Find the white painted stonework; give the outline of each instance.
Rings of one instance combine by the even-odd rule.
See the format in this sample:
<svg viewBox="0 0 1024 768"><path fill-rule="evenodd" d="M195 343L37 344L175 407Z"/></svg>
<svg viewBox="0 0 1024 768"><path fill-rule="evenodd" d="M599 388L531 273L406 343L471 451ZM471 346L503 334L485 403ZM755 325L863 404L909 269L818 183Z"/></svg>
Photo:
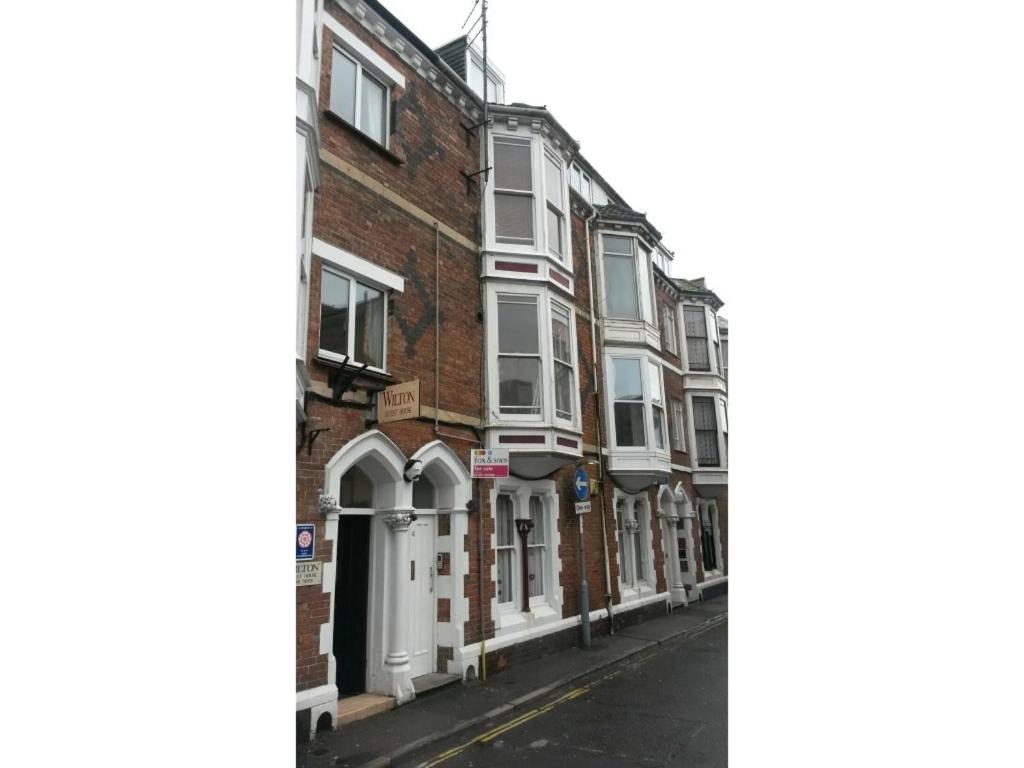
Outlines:
<svg viewBox="0 0 1024 768"><path fill-rule="evenodd" d="M468 559L452 557L452 572L445 582L435 581L435 592L426 593L430 606L411 607L409 532L412 515L451 512L453 538L466 526L457 522L464 519L471 491L469 474L452 450L438 440L425 446L413 455L424 462L423 472L437 488L438 509L430 512L414 509L412 503L412 483L404 480L403 473L407 459L399 448L383 433L373 430L349 441L325 466L324 486L329 495L337 494L342 476L357 463L373 482L373 510L338 510L328 513L327 538L333 542L333 562L337 557L337 521L339 516L349 514L371 514L366 681L367 692L393 696L400 705L414 698L413 668L410 662L410 616L436 612L436 596L449 596L452 601L452 624L459 626L468 614L468 606L461 598L461 583L468 570ZM337 662L333 654L334 602L332 598L330 621L321 627L321 650L329 654L329 680L336 679ZM432 671L438 639L442 632L439 626L427 656ZM450 625L442 631L447 641L452 635L453 629Z"/></svg>

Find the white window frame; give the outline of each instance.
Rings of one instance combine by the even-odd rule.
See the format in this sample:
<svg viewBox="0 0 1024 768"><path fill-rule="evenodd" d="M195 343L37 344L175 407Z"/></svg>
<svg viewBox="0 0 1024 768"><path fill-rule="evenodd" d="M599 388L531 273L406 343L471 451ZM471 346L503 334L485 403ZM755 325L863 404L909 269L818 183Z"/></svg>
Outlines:
<svg viewBox="0 0 1024 768"><path fill-rule="evenodd" d="M662 304L662 332L664 336L666 351L678 356L679 352L676 330L676 317L673 308L667 304Z"/></svg>
<svg viewBox="0 0 1024 768"><path fill-rule="evenodd" d="M504 104L505 92L505 76L497 70L489 60L485 76L482 57L473 47L468 47L467 52L467 82L475 93L483 99L482 85L484 76L489 82L487 97L489 103ZM473 65L479 69L481 77L481 89L478 91L470 76Z"/></svg>
<svg viewBox="0 0 1024 768"><path fill-rule="evenodd" d="M496 349L496 367L498 378L498 387L496 404L498 412L502 418L506 418L523 416L530 420L543 418L546 403L545 388L544 345L542 339L545 330L541 320L542 316L540 297L531 292L503 291L496 293L496 302L495 325L499 327ZM503 411L501 400L501 359L514 359L537 360L537 386L540 401L536 413L525 411ZM537 349L536 353L510 352L503 352L501 348L500 321L501 309L503 305L529 306L534 308L535 314L537 338L536 337ZM510 408L522 408L527 406L506 406Z"/></svg>
<svg viewBox="0 0 1024 768"><path fill-rule="evenodd" d="M659 359L645 353L624 351L605 354L605 365L607 388L608 418L611 447L617 451L644 451L668 456L670 451L670 444L667 439L664 448L658 448L655 443L654 422L654 404L661 408L661 423L663 436L667 436L664 370ZM642 402L644 416L645 444L641 446L618 446L614 406L617 401L615 394L615 378L616 374L614 360L639 360L641 371ZM660 403L653 403L650 377L652 369L656 369L662 395Z"/></svg>
<svg viewBox="0 0 1024 768"><path fill-rule="evenodd" d="M571 254L566 251L567 240L567 217L566 212L568 199L565 181L565 165L558 154L545 147L543 164L545 188L544 207L545 237L549 255L566 265L571 266ZM560 189L558 190L562 208L557 207L551 200L552 190L549 189L547 173L549 161L557 168ZM548 215L549 210L556 215L557 227L557 232L553 235L549 226ZM553 245L556 241L559 247L558 251L554 250Z"/></svg>
<svg viewBox="0 0 1024 768"><path fill-rule="evenodd" d="M700 544L700 563L704 581L724 575L725 565L721 542L719 512L716 501L696 500L696 522L698 526L698 540ZM714 569L706 570L704 563L704 517L706 513L710 526L710 537L716 562Z"/></svg>
<svg viewBox="0 0 1024 768"><path fill-rule="evenodd" d="M382 368L369 366L367 370L387 374L388 318L391 290L401 294L404 290L404 278L381 267L324 241L314 237L312 244L312 253L322 260L322 269L326 268L351 282L350 291L350 303L355 282L383 291L384 295L384 316ZM317 356L323 359L338 362L346 362L344 356L321 348L318 334L317 343ZM354 305L350 304L353 313L350 325L350 349L354 333ZM346 363L353 364L362 363L350 356ZM321 294L318 313L322 304L322 274L321 277Z"/></svg>
<svg viewBox="0 0 1024 768"><path fill-rule="evenodd" d="M495 532L491 534L491 547L496 549L497 535L497 496L504 494L511 497L513 520L529 516L530 497L537 497L541 500L544 522L543 593L529 598L531 620L522 611L522 553L519 535L513 525L512 601L503 603L497 603L497 589L491 599L491 614L494 618L497 635L507 634L562 620L563 589L560 584L562 564L559 555L561 540L558 530L558 512L560 501L554 480L526 481L510 477L496 480L490 493L491 513ZM497 555L491 567L491 580L496 583L497 573Z"/></svg>
<svg viewBox="0 0 1024 768"><path fill-rule="evenodd" d="M686 452L686 426L684 406L683 400L675 398L670 398L669 401L671 413L672 433L672 446L674 450Z"/></svg>
<svg viewBox="0 0 1024 768"><path fill-rule="evenodd" d="M694 468L713 471L726 469L725 458L723 447L722 426L718 412L717 394L713 392L697 392L687 394L687 401L693 433L693 454L691 463ZM697 438L696 421L696 408L695 399L709 400L711 404L711 410L716 420L716 440L718 459L718 465L700 464L700 455L699 442Z"/></svg>
<svg viewBox="0 0 1024 768"><path fill-rule="evenodd" d="M573 307L568 304L552 298L549 303L549 318L548 331L551 338L551 366L552 414L555 422L563 426L575 427L578 422L579 405L579 380L576 363L576 344L575 327ZM569 367L571 376L570 399L570 415L568 419L561 416L557 406L557 373L559 364ZM554 320L556 312L564 314L569 334L569 361L560 360L555 357L554 350Z"/></svg>
<svg viewBox="0 0 1024 768"><path fill-rule="evenodd" d="M625 530L623 537L626 543L625 552L620 545L617 555L619 570L619 587L621 602L638 599L644 595L654 593L656 588L650 499L646 493L634 494L627 494L615 487L612 507L615 518L617 541L621 526L627 526L626 521L632 521L636 523L635 530ZM636 562L638 547L642 557L643 573L637 573ZM625 511L624 520L618 520L618 505L620 501L624 502ZM624 563L628 563L629 580L623 580L624 570Z"/></svg>
<svg viewBox="0 0 1024 768"><path fill-rule="evenodd" d="M572 236L569 213L569 175L567 165L560 151L539 134L534 134L525 130L492 130L489 137L490 145L490 157L494 158L494 144L508 138L530 143L532 189L533 243L501 242L497 241L495 195L497 191L494 171L487 175L487 186L484 202L488 249L513 254L541 257L563 268L572 266ZM548 201L547 178L545 162L548 157L558 165L563 209L561 213L560 228L562 255L556 255L550 250L551 234L548 230L547 213ZM502 189L501 194L527 195L523 191Z"/></svg>
<svg viewBox="0 0 1024 768"><path fill-rule="evenodd" d="M553 428L581 433L581 410L579 384L579 365L575 308L546 286L538 283L513 283L489 281L486 290L487 321L486 326L487 372L487 394L489 418L492 426L521 426L525 425ZM500 401L498 313L498 294L536 297L538 311L539 349L541 364L541 408L539 414L500 413ZM552 304L568 312L572 375L575 386L571 389L572 419L558 417L555 405L555 365L553 351Z"/></svg>
<svg viewBox="0 0 1024 768"><path fill-rule="evenodd" d="M388 148L390 135L391 87L387 82L366 66L359 56L353 53L345 46L336 41L332 49L332 55L336 51L354 63L356 68L355 80L354 113L352 122L334 110L333 105L329 104L328 108L331 113L383 147ZM371 79L383 88L383 117L382 121L383 139L379 141L361 128L361 123L363 77ZM332 89L334 84L333 80L335 76L332 57L331 67Z"/></svg>
<svg viewBox="0 0 1024 768"><path fill-rule="evenodd" d="M653 286L653 272L651 266L651 250L635 233L612 230L599 230L597 240L600 289L600 316L607 321L622 323L646 323L656 328ZM624 237L632 240L634 278L637 292L638 318L629 318L611 317L608 313L608 286L605 271L605 235ZM627 258L623 255L612 254L618 258Z"/></svg>
<svg viewBox="0 0 1024 768"><path fill-rule="evenodd" d="M687 303L682 305L682 312L681 317L684 342L681 351L684 357L684 371L695 373L708 374L715 372L713 361L714 357L711 345L711 334L708 324L708 311L704 304ZM690 337L686 332L686 310L700 309L704 315L705 345L707 350L708 364L707 370L693 368L689 356L689 340L696 337Z"/></svg>

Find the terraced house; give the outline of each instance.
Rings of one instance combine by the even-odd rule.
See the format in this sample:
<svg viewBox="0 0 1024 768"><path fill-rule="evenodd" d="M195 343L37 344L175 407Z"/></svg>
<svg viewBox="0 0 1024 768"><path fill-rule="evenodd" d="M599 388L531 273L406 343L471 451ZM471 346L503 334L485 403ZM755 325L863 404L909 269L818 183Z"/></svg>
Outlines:
<svg viewBox="0 0 1024 768"><path fill-rule="evenodd" d="M585 156L571 133L545 107L505 102L505 76L462 36L434 51L378 2L297 0L299 39L297 82L298 184L296 709L300 739L376 708L402 705L427 687L491 674L530 656L580 642L582 616L595 634L661 614L727 586L727 403L720 299L702 283L671 277L674 256L651 221L628 204ZM470 453L474 448L508 450L508 477L472 479ZM576 515L574 476L581 466L589 476L590 513Z"/></svg>

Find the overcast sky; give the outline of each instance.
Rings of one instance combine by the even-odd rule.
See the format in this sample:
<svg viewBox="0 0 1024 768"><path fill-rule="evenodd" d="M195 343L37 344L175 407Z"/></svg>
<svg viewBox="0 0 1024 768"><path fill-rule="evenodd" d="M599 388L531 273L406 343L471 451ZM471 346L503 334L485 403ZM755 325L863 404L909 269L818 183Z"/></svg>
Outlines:
<svg viewBox="0 0 1024 768"><path fill-rule="evenodd" d="M726 303L723 314L728 317L734 266L722 248L721 229L729 226L728 127L717 120L720 102L731 97L721 89L734 28L727 4L700 4L719 7L703 8L690 4L632 0L628 3L560 0L490 0L488 7L488 54L507 79L506 100L546 106L580 144L582 153L634 209L645 212L674 254L673 276L692 278L702 276ZM427 44L435 48L458 36L474 0L384 0L384 5Z"/></svg>

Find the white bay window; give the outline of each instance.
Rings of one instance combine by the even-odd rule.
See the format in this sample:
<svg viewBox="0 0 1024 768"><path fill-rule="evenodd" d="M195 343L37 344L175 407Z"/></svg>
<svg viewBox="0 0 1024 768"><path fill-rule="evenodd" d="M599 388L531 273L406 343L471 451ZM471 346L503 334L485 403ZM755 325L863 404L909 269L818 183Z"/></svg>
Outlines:
<svg viewBox="0 0 1024 768"><path fill-rule="evenodd" d="M576 430L579 426L579 389L577 372L574 313L570 305L552 297L545 286L491 285L488 290L489 395L492 420L517 424L526 422Z"/></svg>
<svg viewBox="0 0 1024 768"><path fill-rule="evenodd" d="M497 242L532 246L534 242L532 161L532 145L530 140L506 136L494 136L494 172L493 177L494 189L495 235Z"/></svg>
<svg viewBox="0 0 1024 768"><path fill-rule="evenodd" d="M540 136L520 135L499 132L492 135L492 171L490 175L487 208L489 239L493 247L512 253L546 256L565 266L571 263L570 237L568 223L568 187L565 165L561 155Z"/></svg>
<svg viewBox="0 0 1024 768"><path fill-rule="evenodd" d="M542 401L541 374L541 361L538 328L538 302L536 296L517 294L498 294L498 353L499 409L502 414L540 414Z"/></svg>
<svg viewBox="0 0 1024 768"><path fill-rule="evenodd" d="M609 357L611 378L611 396L614 430L614 444L616 448L643 448L662 452L667 451L666 439L665 410L661 367L646 357L617 357Z"/></svg>
<svg viewBox="0 0 1024 768"><path fill-rule="evenodd" d="M604 235L602 239L604 276L606 303L606 316L610 318L640 320L635 257L634 238L615 235Z"/></svg>

